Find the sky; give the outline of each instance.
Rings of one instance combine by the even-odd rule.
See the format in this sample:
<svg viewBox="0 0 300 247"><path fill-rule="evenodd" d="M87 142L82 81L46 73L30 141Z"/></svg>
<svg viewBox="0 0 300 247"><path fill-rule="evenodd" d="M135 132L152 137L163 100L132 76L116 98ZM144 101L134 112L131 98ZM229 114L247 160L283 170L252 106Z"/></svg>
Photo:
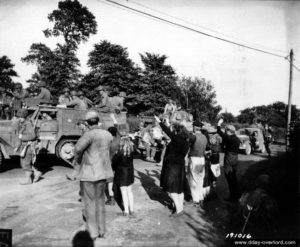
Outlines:
<svg viewBox="0 0 300 247"><path fill-rule="evenodd" d="M95 15L98 26L98 31L96 35L91 36L87 43L80 44L77 55L81 63L80 69L84 74L90 70L87 66L88 53L93 49L93 45L103 40L126 47L132 60L141 66L140 54L146 52L164 55L168 56L167 63L171 65L179 76L187 76L204 78L212 83L216 92L217 102L223 109L236 115L243 109L259 105L267 105L279 100L287 103L289 83L289 62L283 58L269 55L237 46L143 16L113 5L103 0L79 0ZM240 0L230 1L172 0L114 0L128 6L210 34L285 56L289 54L292 47L295 55L295 65L300 69L300 2L294 1L244 1ZM31 44L41 42L52 48L63 39L57 38L45 38L42 31L54 25L47 20L47 15L57 8L59 0L0 0L0 56L6 55L10 58L19 77L14 79L26 85L26 82L36 70L35 66L20 62L21 58L27 55ZM292 103L300 107L300 71L293 69L293 88Z"/></svg>

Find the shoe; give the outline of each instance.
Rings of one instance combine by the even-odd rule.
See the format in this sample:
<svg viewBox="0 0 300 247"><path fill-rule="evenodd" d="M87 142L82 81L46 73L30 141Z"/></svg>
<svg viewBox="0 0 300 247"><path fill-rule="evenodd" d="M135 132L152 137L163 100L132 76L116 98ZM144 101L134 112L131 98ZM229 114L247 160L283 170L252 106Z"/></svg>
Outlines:
<svg viewBox="0 0 300 247"><path fill-rule="evenodd" d="M136 218L136 216L134 212L130 212L129 215L130 218Z"/></svg>
<svg viewBox="0 0 300 247"><path fill-rule="evenodd" d="M145 160L149 162L152 162L151 158L147 157Z"/></svg>
<svg viewBox="0 0 300 247"><path fill-rule="evenodd" d="M21 182L20 181L20 185L27 185L32 184L32 172L30 171L25 171L25 180Z"/></svg>
<svg viewBox="0 0 300 247"><path fill-rule="evenodd" d="M99 234L98 238L104 238L104 232L103 234Z"/></svg>
<svg viewBox="0 0 300 247"><path fill-rule="evenodd" d="M127 217L129 214L125 212L121 212L123 213L117 213L118 216L122 216Z"/></svg>
<svg viewBox="0 0 300 247"><path fill-rule="evenodd" d="M34 176L33 183L34 183L38 182L41 178L42 177L42 173L39 171L34 171Z"/></svg>
<svg viewBox="0 0 300 247"><path fill-rule="evenodd" d="M116 201L115 203L115 200L113 196L109 196L108 200L105 202L105 205L110 205L111 206L115 205Z"/></svg>
<svg viewBox="0 0 300 247"><path fill-rule="evenodd" d="M172 214L169 216L172 218L176 218L184 215L184 211L182 210L181 212Z"/></svg>

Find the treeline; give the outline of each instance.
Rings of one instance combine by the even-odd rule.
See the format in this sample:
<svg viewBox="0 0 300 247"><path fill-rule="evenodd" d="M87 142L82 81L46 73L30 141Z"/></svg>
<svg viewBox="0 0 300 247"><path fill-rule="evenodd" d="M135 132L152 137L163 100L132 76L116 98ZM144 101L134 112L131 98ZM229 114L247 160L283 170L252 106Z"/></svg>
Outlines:
<svg viewBox="0 0 300 247"><path fill-rule="evenodd" d="M280 128L286 128L287 118L287 104L279 101L268 105L264 105L248 108L241 110L239 115L235 116L230 113L222 113L223 117L226 122L246 124L250 124L256 121L259 121ZM293 104L291 110L291 120L292 124L297 121L300 117L300 110L296 108Z"/></svg>
<svg viewBox="0 0 300 247"><path fill-rule="evenodd" d="M90 71L86 74L81 74L79 70L80 62L76 55L79 44L88 40L91 35L97 33L97 23L93 14L78 1L65 0L58 3L58 9L51 12L48 16L49 21L53 23L53 27L43 31L46 37L62 37L65 42L57 44L55 49L50 49L47 45L40 43L32 44L27 55L21 59L25 63L37 65L37 70L28 81L30 89L34 90L36 84L43 80L53 95L57 98L64 87L80 89L95 103L100 100L94 89L100 85L108 86L116 92L124 91L127 95L125 102L130 114L156 114L161 113L169 98L173 99L185 109L191 111L195 118L207 121L214 121L221 108L216 101L216 94L211 83L203 78L178 77L173 67L166 62L168 56L159 54L147 53L140 54L142 66L138 66L130 58L126 48L105 40L95 44L93 49L89 54L88 64Z"/></svg>
<svg viewBox="0 0 300 247"><path fill-rule="evenodd" d="M100 85L109 86L114 93L124 91L127 95L125 103L130 114L160 114L169 98L174 100L185 109L193 114L195 120L205 121L215 123L221 108L216 101L216 93L211 82L203 78L194 78L186 76L179 77L173 67L167 63L167 56L145 52L140 54L141 66L137 65L130 58L126 47L112 43L106 40L100 41L94 45L93 50L89 52L88 61L89 72L82 75L79 69L80 62L76 55L79 45L88 40L90 36L97 33L97 24L95 16L77 0L67 0L58 2L58 8L54 10L48 15L48 19L54 26L43 31L46 37L62 37L63 42L57 44L53 50L45 44L39 43L33 43L25 57L21 58L23 62L36 65L37 70L28 81L30 90L35 90L36 86L41 80L45 81L48 88L54 97L58 97L64 87L82 90L86 96L96 103L101 99L94 89ZM286 105L280 101L271 105L248 108L241 111L240 115L236 117L229 113L223 113L226 122L252 123L255 118L259 118L273 125L284 127L286 116ZM0 78L2 87L13 89L14 85L12 78L18 75L13 69L14 66L8 57L4 56L0 58ZM293 105L292 119L296 118L300 112Z"/></svg>

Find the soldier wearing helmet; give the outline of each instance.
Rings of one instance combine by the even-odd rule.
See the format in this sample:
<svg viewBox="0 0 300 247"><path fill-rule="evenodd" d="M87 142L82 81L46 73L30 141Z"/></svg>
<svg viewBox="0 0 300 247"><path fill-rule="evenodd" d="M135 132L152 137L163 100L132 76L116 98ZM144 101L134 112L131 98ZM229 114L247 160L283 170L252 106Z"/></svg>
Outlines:
<svg viewBox="0 0 300 247"><path fill-rule="evenodd" d="M110 110L110 102L109 97L107 91L104 87L100 85L95 89L99 92L100 96L100 102L96 107L101 109L98 109L102 112L109 112Z"/></svg>
<svg viewBox="0 0 300 247"><path fill-rule="evenodd" d="M84 91L78 91L78 97L82 100L84 101L88 108L92 107L93 106L93 102L89 99L86 97L85 96L83 92Z"/></svg>
<svg viewBox="0 0 300 247"><path fill-rule="evenodd" d="M15 151L15 152L20 154L20 162L21 166L25 173L25 180L19 184L26 185L31 184L34 182L38 182L41 177L42 173L34 166L36 159L36 143L37 137L35 129L35 125L29 117L28 110L23 108L17 111L16 116L19 121L18 132L19 144Z"/></svg>
<svg viewBox="0 0 300 247"><path fill-rule="evenodd" d="M125 92L123 92L119 93L119 90L116 88L113 93L114 93L113 97L110 98L110 103L111 107L114 112L119 113L123 110L124 110L124 99L126 95Z"/></svg>
<svg viewBox="0 0 300 247"><path fill-rule="evenodd" d="M46 87L46 85L45 81L41 81L38 85L39 89L40 87L40 93L35 97L38 99L49 101L52 99L52 96L50 92Z"/></svg>
<svg viewBox="0 0 300 247"><path fill-rule="evenodd" d="M83 135L77 142L75 146L75 167L79 172L77 177L80 181L80 185L83 210L85 212L87 229L93 239L100 237L104 237L105 231L105 194L106 180L114 176L111 166L110 153L111 144L113 137L108 131L102 129L99 125L99 114L95 111L88 111L85 117L85 120L88 126L88 130Z"/></svg>
<svg viewBox="0 0 300 247"><path fill-rule="evenodd" d="M7 93L5 89L6 88L0 87L0 118L5 120L9 120L10 119L11 111L11 98Z"/></svg>
<svg viewBox="0 0 300 247"><path fill-rule="evenodd" d="M77 91L73 90L71 91L72 99L69 103L66 104L67 107L71 107L77 110L87 110L88 106L87 107L87 103L86 103L81 99L76 95L78 95Z"/></svg>
<svg viewBox="0 0 300 247"><path fill-rule="evenodd" d="M16 114L17 110L22 108L24 101L24 99L28 97L28 91L24 89L23 88L22 84L18 82L19 83L15 83L15 87L13 92L11 92L13 99L12 106L14 114Z"/></svg>
<svg viewBox="0 0 300 247"><path fill-rule="evenodd" d="M65 105L71 101L70 91L67 87L63 89L63 93L64 94L60 95L58 102L59 100L59 104L64 105Z"/></svg>

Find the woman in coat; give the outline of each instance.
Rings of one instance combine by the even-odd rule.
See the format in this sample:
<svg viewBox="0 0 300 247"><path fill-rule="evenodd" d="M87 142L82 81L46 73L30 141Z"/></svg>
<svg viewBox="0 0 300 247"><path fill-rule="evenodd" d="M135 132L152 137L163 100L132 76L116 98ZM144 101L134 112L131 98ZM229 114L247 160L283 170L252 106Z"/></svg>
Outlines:
<svg viewBox="0 0 300 247"><path fill-rule="evenodd" d="M160 185L164 191L168 192L175 205L176 209L176 213L175 213L170 216L175 217L183 215L184 188L185 176L185 159L189 149L189 135L185 127L178 124L174 124L172 132L165 124L161 122L159 118L155 116L156 121L159 123L163 131L170 137L171 141L168 145L166 151L163 162L163 166L161 172Z"/></svg>

